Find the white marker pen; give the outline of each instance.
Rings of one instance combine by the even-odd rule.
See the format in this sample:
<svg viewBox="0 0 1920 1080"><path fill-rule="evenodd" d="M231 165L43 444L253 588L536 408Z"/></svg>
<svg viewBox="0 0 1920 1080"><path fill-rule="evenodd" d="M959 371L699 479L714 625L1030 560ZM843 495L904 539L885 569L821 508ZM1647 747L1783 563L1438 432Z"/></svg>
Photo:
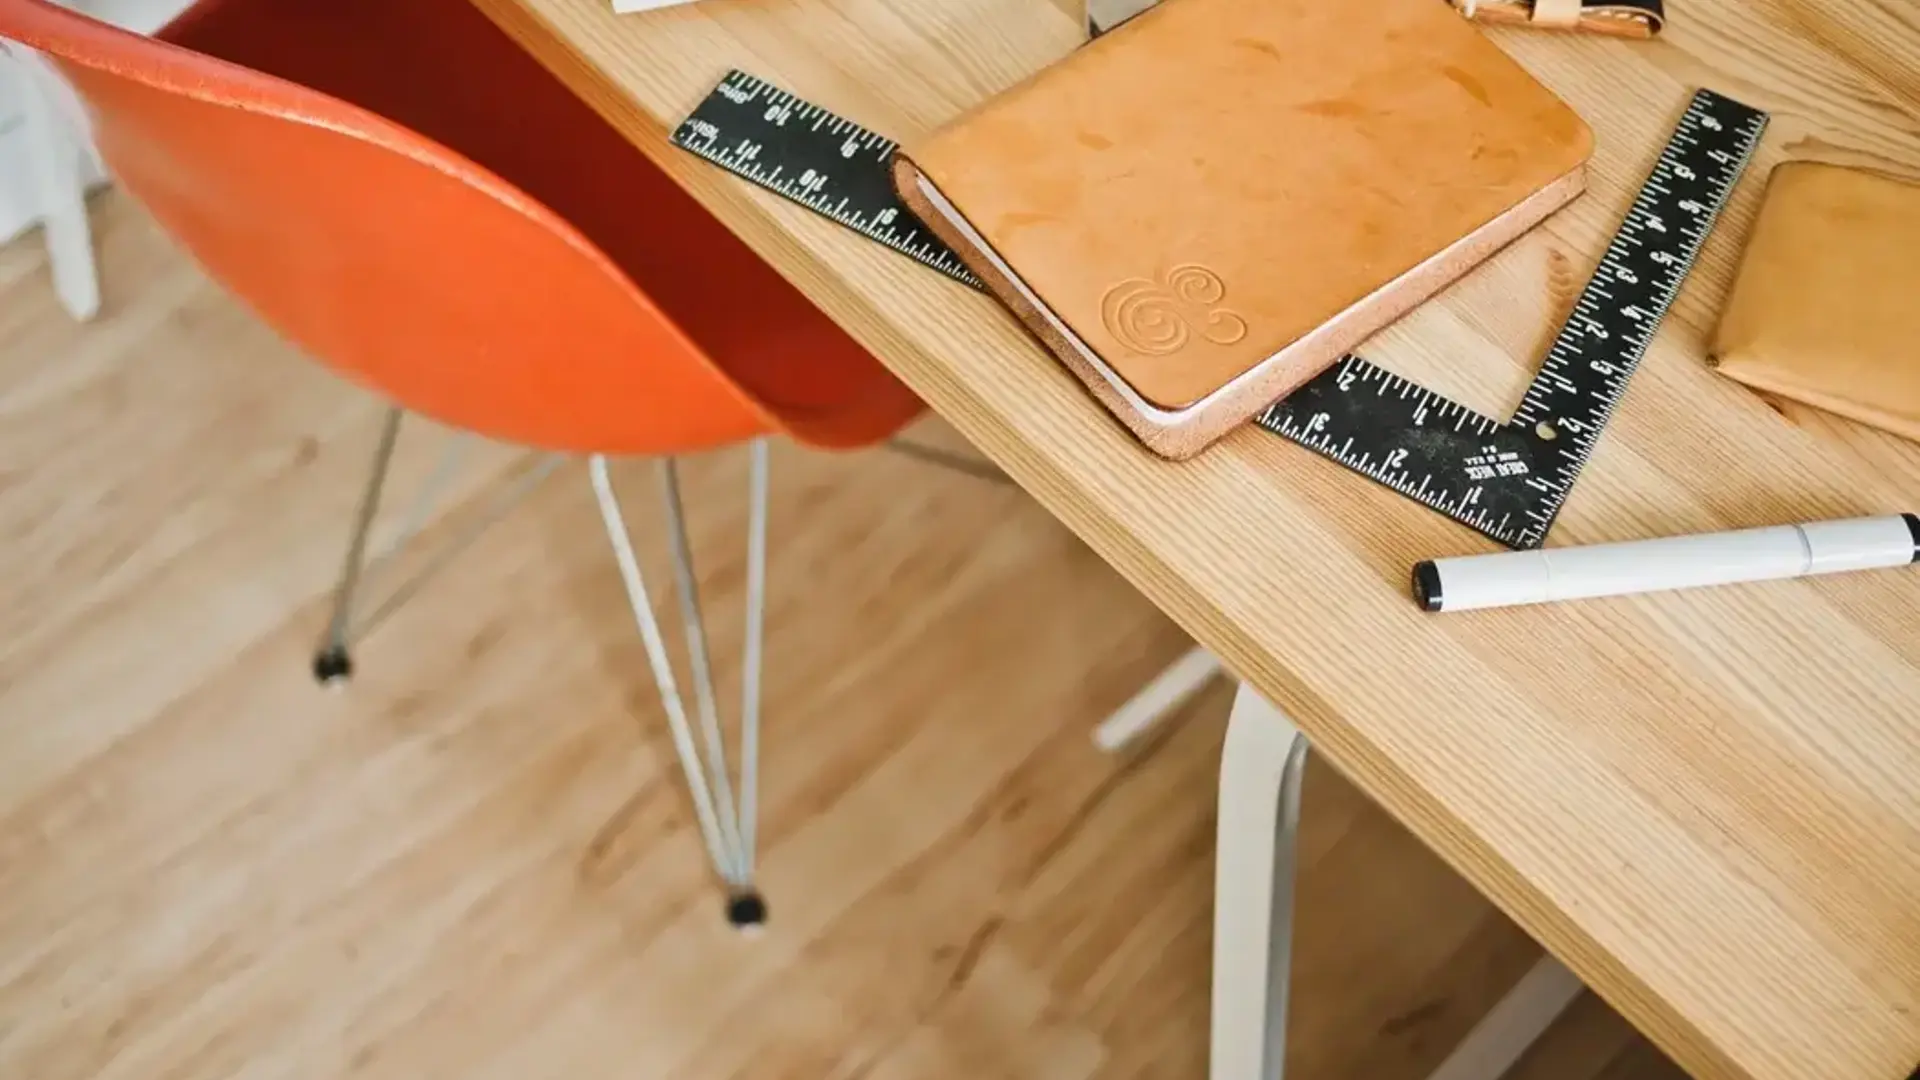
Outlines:
<svg viewBox="0 0 1920 1080"><path fill-rule="evenodd" d="M1814 575L1904 565L1920 561L1920 517L1910 513L1582 547L1521 551L1424 561L1413 567L1413 595L1426 611L1460 611Z"/></svg>

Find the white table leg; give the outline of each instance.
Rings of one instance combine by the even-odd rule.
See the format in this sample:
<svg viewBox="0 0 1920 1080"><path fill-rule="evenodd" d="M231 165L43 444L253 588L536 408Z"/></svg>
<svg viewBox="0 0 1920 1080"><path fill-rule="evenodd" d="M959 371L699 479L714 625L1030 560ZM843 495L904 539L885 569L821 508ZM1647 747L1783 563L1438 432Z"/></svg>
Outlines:
<svg viewBox="0 0 1920 1080"><path fill-rule="evenodd" d="M1222 754L1218 805L1210 1069L1210 1080L1277 1080L1283 1070L1293 922L1295 855L1307 742L1281 712L1245 683L1236 692Z"/></svg>
<svg viewBox="0 0 1920 1080"><path fill-rule="evenodd" d="M1157 676L1095 728L1094 738L1097 747L1108 752L1115 752L1123 748L1191 697L1222 670L1219 660L1206 649L1196 646Z"/></svg>
<svg viewBox="0 0 1920 1080"><path fill-rule="evenodd" d="M1284 1072L1297 848L1302 785L1309 744L1286 716L1246 684L1238 686L1221 756L1217 838L1209 1080L1280 1080ZM1551 957L1544 957L1458 1046L1428 1080L1498 1080L1574 1000L1582 988L1577 978Z"/></svg>
<svg viewBox="0 0 1920 1080"><path fill-rule="evenodd" d="M1570 971L1549 955L1543 957L1429 1076L1429 1080L1500 1080L1523 1054L1578 997L1583 985Z"/></svg>

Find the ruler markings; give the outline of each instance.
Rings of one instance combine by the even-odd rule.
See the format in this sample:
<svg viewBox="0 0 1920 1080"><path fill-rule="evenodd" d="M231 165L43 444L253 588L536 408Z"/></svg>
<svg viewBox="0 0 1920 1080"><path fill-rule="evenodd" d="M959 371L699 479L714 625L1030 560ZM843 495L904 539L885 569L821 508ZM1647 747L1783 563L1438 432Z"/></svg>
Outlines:
<svg viewBox="0 0 1920 1080"><path fill-rule="evenodd" d="M1546 536L1692 266L1705 238L1767 125L1765 114L1707 91L1698 91L1683 113L1510 420L1487 416L1350 354L1262 413L1254 422L1512 547L1537 547ZM976 289L983 286L942 242L924 232L893 191L887 162L897 147L891 140L737 70L727 76L674 133L673 143Z"/></svg>

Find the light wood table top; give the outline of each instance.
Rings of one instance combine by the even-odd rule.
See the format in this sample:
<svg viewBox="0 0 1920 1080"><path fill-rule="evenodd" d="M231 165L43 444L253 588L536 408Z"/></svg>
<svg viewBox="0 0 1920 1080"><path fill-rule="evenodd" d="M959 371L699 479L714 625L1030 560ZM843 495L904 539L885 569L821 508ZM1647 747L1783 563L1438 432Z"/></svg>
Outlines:
<svg viewBox="0 0 1920 1080"><path fill-rule="evenodd" d="M1071 50L1081 38L1076 0L716 0L643 16L612 16L608 0L476 0L1153 600L1293 716L1322 752L1697 1076L1787 1080L1890 1080L1920 1061L1920 574L1893 572L1447 617L1421 614L1408 597L1408 569L1417 559L1493 549L1477 535L1272 435L1248 429L1185 465L1145 454L992 301L667 145L666 135L730 67L741 67L892 137L911 137ZM1775 114L1766 141L1550 538L1561 545L1920 508L1920 448L1740 388L1708 372L1700 359L1771 165L1811 157L1920 175L1920 24L1910 0L1671 0L1669 33L1650 44L1512 30L1492 35L1580 111L1598 136L1589 195L1362 351L1372 359L1495 415L1508 413L1695 85L1705 85Z"/></svg>

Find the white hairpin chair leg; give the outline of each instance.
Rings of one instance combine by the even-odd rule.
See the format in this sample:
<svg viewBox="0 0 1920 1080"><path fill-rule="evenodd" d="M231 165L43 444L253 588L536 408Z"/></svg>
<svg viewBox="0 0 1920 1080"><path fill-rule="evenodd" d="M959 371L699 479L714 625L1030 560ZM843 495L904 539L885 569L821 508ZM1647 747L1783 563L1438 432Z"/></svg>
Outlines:
<svg viewBox="0 0 1920 1080"><path fill-rule="evenodd" d="M1095 728L1094 741L1099 748L1110 753L1122 750L1190 698L1223 670L1219 660L1207 649L1196 645L1151 681Z"/></svg>
<svg viewBox="0 0 1920 1080"><path fill-rule="evenodd" d="M698 741L652 607L603 455L590 458L590 472L609 538L614 547L637 626L642 636L709 858L728 890L727 917L732 924L746 931L765 924L767 906L753 885L760 713L761 659L764 620L768 453L763 439L751 444L746 630L740 722L741 744L739 798L736 803L718 713L677 471L671 460L662 464L663 502L668 522L679 608L684 624L700 729Z"/></svg>
<svg viewBox="0 0 1920 1080"><path fill-rule="evenodd" d="M322 685L334 686L350 678L353 670L352 645L397 610L545 479L566 458L551 453L491 497L483 510L450 539L442 542L407 579L385 587L385 596L363 616L360 601L369 581L379 581L381 574L425 527L430 513L457 474L472 437L459 432L448 438L435 466L405 512L398 532L382 555L369 559L366 548L380 507L404 413L400 407L389 407L382 427L373 466L356 513L346 558L335 588L333 610L313 662L313 674Z"/></svg>
<svg viewBox="0 0 1920 1080"><path fill-rule="evenodd" d="M565 455L551 453L542 456L537 464L488 499L484 509L451 538L443 542L410 577L390 588L386 595L368 614L354 618L346 637L349 645L393 614L494 524L514 508L560 465L569 460ZM368 566L367 575L372 575L402 551L425 524L427 514L454 477L472 437L458 434L449 439L438 463L418 493L387 553Z"/></svg>
<svg viewBox="0 0 1920 1080"><path fill-rule="evenodd" d="M357 511L344 564L335 588L333 611L312 665L314 677L323 685L337 685L350 677L352 672L349 644L354 602L364 567L366 543L379 507L404 413L398 406L389 408L383 422L370 477Z"/></svg>
<svg viewBox="0 0 1920 1080"><path fill-rule="evenodd" d="M757 843L757 802L763 650L766 598L766 560L769 474L769 442L763 437L750 444L749 515L746 580L746 623L744 632L740 721L742 732L740 802L743 865L747 880L752 881ZM764 903L757 910L730 910L730 918L740 926L765 921ZM735 902L736 909L747 898Z"/></svg>
<svg viewBox="0 0 1920 1080"><path fill-rule="evenodd" d="M1210 1080L1278 1080L1283 1071L1293 925L1295 866L1303 779L1309 744L1281 712L1244 683L1236 692L1221 758L1218 801L1210 1069Z"/></svg>

